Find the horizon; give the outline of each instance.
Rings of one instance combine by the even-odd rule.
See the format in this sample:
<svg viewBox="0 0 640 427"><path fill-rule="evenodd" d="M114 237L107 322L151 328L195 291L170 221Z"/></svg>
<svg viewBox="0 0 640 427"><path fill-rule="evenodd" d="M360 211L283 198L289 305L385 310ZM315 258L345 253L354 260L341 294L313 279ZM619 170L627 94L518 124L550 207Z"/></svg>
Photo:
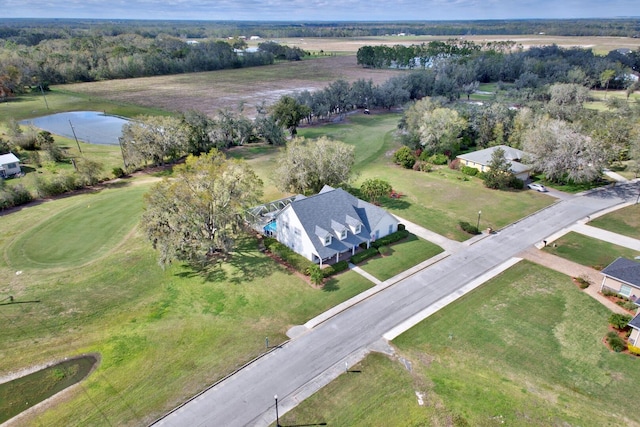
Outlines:
<svg viewBox="0 0 640 427"><path fill-rule="evenodd" d="M69 19L165 21L186 21L279 22L414 22L548 20L609 19L637 19L638 16L626 16L630 12L637 9L637 0L612 0L606 3L594 0L570 0L560 3L548 0L398 0L393 4L380 0L291 0L221 0L213 2L206 0L192 0L188 2L181 0L114 0L106 7L101 0L50 0L0 0L5 19Z"/></svg>

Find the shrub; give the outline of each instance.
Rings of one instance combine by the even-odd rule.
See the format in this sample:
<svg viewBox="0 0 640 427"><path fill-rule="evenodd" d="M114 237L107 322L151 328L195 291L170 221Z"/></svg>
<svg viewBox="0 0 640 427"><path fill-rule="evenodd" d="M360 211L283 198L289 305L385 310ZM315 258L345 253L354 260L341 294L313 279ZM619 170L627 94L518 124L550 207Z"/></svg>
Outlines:
<svg viewBox="0 0 640 427"><path fill-rule="evenodd" d="M626 348L626 342L615 332L611 331L607 333L606 340L612 350L616 352L623 352Z"/></svg>
<svg viewBox="0 0 640 427"><path fill-rule="evenodd" d="M425 161L416 161L413 166L412 169L415 171L427 172L431 172L433 170L433 166L432 164Z"/></svg>
<svg viewBox="0 0 640 427"><path fill-rule="evenodd" d="M586 276L581 276L574 279L578 282L580 288L583 289L584 289L588 288L591 284L589 280Z"/></svg>
<svg viewBox="0 0 640 427"><path fill-rule="evenodd" d="M378 249L374 247L365 250L354 255L350 258L350 262L353 264L357 264L365 260L375 256L378 255Z"/></svg>
<svg viewBox="0 0 640 427"><path fill-rule="evenodd" d="M120 167L116 167L112 169L112 174L117 178L122 178L124 175L125 177L125 171Z"/></svg>
<svg viewBox="0 0 640 427"><path fill-rule="evenodd" d="M318 265L314 264L313 266L308 267L309 274L311 282L315 285L318 286L322 284L325 276L324 276L323 272Z"/></svg>
<svg viewBox="0 0 640 427"><path fill-rule="evenodd" d="M405 238L409 236L409 232L405 230L399 230L395 232L381 238L371 243L371 246L375 248L380 248L380 247L389 245Z"/></svg>
<svg viewBox="0 0 640 427"><path fill-rule="evenodd" d="M462 166L460 170L461 170L462 173L466 175L475 176L478 174L479 170L473 167L466 166Z"/></svg>
<svg viewBox="0 0 640 427"><path fill-rule="evenodd" d="M460 159L456 158L450 162L449 163L448 167L453 170L458 170L460 165Z"/></svg>
<svg viewBox="0 0 640 427"><path fill-rule="evenodd" d="M620 300L615 303L627 310L631 311L636 309L638 307L637 306L634 302L630 301Z"/></svg>
<svg viewBox="0 0 640 427"><path fill-rule="evenodd" d="M398 164L404 167L404 168L411 169L415 163L416 159L414 154L409 147L405 146L399 149L394 153L393 158L394 163Z"/></svg>
<svg viewBox="0 0 640 427"><path fill-rule="evenodd" d="M632 316L628 314L614 313L610 315L608 320L611 325L617 329L622 330L627 327L628 323L632 320Z"/></svg>
<svg viewBox="0 0 640 427"><path fill-rule="evenodd" d="M347 261L343 260L336 263L332 266L333 272L335 274L336 274L349 269L349 265Z"/></svg>
<svg viewBox="0 0 640 427"><path fill-rule="evenodd" d="M618 296L617 292L614 291L607 288L604 288L602 291L602 295L607 296Z"/></svg>
<svg viewBox="0 0 640 427"><path fill-rule="evenodd" d="M477 227L469 223L464 221L460 221L459 224L460 228L465 232L469 234L476 235L480 234L480 233Z"/></svg>
<svg viewBox="0 0 640 427"><path fill-rule="evenodd" d="M265 238L264 241L265 247L273 254L277 256L297 271L306 275L310 274L312 269L316 264L293 251L273 238Z"/></svg>
<svg viewBox="0 0 640 427"><path fill-rule="evenodd" d="M447 164L448 160L449 160L447 156L443 154L434 154L427 159L428 162L433 164L436 165L443 165Z"/></svg>
<svg viewBox="0 0 640 427"><path fill-rule="evenodd" d="M522 190L524 187L524 181L521 180L514 176L513 176L511 180L509 181L508 186L511 188L518 190Z"/></svg>
<svg viewBox="0 0 640 427"><path fill-rule="evenodd" d="M406 228L407 227L403 224L402 223L398 224L398 228L397 226L398 231L404 231Z"/></svg>
<svg viewBox="0 0 640 427"><path fill-rule="evenodd" d="M391 253L391 249L387 246L382 246L378 248L378 251L381 255L386 256L390 255Z"/></svg>

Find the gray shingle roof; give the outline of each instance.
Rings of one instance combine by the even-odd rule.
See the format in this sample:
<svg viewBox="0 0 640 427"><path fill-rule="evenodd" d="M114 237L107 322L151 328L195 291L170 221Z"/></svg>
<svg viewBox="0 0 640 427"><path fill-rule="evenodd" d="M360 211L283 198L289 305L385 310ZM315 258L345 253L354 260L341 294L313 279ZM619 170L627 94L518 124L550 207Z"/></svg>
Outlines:
<svg viewBox="0 0 640 427"><path fill-rule="evenodd" d="M372 229L388 213L383 209L361 200L339 188L335 189L326 185L318 194L293 201L290 205L302 224L306 233L310 238L318 255L324 259L346 251L359 244L368 240ZM348 228L347 237L342 241L338 239L334 231L339 231L349 225L355 226L359 220L361 224L361 232L355 236ZM324 246L319 236L324 231L333 235L331 245Z"/></svg>
<svg viewBox="0 0 640 427"><path fill-rule="evenodd" d="M638 314L630 321L628 325L636 329L639 329L640 331L640 314Z"/></svg>
<svg viewBox="0 0 640 427"><path fill-rule="evenodd" d="M490 147L485 149L463 154L457 156L458 158L470 161L482 165L487 166L491 161L493 153L496 149L500 148L504 150L506 159L512 163L511 169L515 174L531 170L531 166L521 163L520 162L526 153L518 149L504 145L500 145L498 146Z"/></svg>
<svg viewBox="0 0 640 427"><path fill-rule="evenodd" d="M604 275L631 285L640 288L640 263L635 261L620 257L601 271Z"/></svg>

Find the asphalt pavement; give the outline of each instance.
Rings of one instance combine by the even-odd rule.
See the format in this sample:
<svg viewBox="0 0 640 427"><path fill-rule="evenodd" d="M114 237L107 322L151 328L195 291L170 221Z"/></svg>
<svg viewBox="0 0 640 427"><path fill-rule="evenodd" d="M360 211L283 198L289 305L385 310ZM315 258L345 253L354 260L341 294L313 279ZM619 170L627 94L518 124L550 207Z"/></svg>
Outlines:
<svg viewBox="0 0 640 427"><path fill-rule="evenodd" d="M621 184L614 187L563 200L496 233L462 249L411 275L332 316L224 380L157 422L157 426L265 426L275 421L274 395L278 395L280 415L284 413L342 373L349 366L363 358L372 346L380 345L381 337L412 319L415 315L438 305L476 279L513 258L528 247L586 217L636 197L637 188L631 184Z"/></svg>

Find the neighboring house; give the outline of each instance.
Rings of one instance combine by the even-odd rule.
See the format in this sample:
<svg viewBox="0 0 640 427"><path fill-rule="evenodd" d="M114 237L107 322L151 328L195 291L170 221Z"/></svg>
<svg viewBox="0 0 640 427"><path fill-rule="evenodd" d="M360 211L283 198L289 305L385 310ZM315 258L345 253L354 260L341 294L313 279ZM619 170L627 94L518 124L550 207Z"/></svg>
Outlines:
<svg viewBox="0 0 640 427"><path fill-rule="evenodd" d="M640 347L640 310L634 318L628 324L632 329L630 336L629 334L628 343L636 347Z"/></svg>
<svg viewBox="0 0 640 427"><path fill-rule="evenodd" d="M604 276L600 291L606 288L623 296L627 297L636 303L640 303L640 262L620 257L613 262L601 271Z"/></svg>
<svg viewBox="0 0 640 427"><path fill-rule="evenodd" d="M328 260L338 261L341 254L348 253L352 255L361 243L366 243L368 247L371 242L398 230L398 220L383 209L360 199L339 188L325 187L316 195L307 197L299 196L281 211L276 217L275 233L277 240L306 258L321 265Z"/></svg>
<svg viewBox="0 0 640 427"><path fill-rule="evenodd" d="M21 169L19 164L19 160L13 153L7 153L9 154L0 155L0 177L5 178L11 176L16 175L21 173Z"/></svg>
<svg viewBox="0 0 640 427"><path fill-rule="evenodd" d="M464 154L458 155L457 157L460 161L462 165L475 168L482 172L485 172L489 170L489 165L492 159L493 152L499 148L503 149L505 153L505 157L507 161L511 162L511 170L518 179L525 181L529 178L532 166L521 163L521 159L526 155L523 151L504 145L500 145Z"/></svg>

